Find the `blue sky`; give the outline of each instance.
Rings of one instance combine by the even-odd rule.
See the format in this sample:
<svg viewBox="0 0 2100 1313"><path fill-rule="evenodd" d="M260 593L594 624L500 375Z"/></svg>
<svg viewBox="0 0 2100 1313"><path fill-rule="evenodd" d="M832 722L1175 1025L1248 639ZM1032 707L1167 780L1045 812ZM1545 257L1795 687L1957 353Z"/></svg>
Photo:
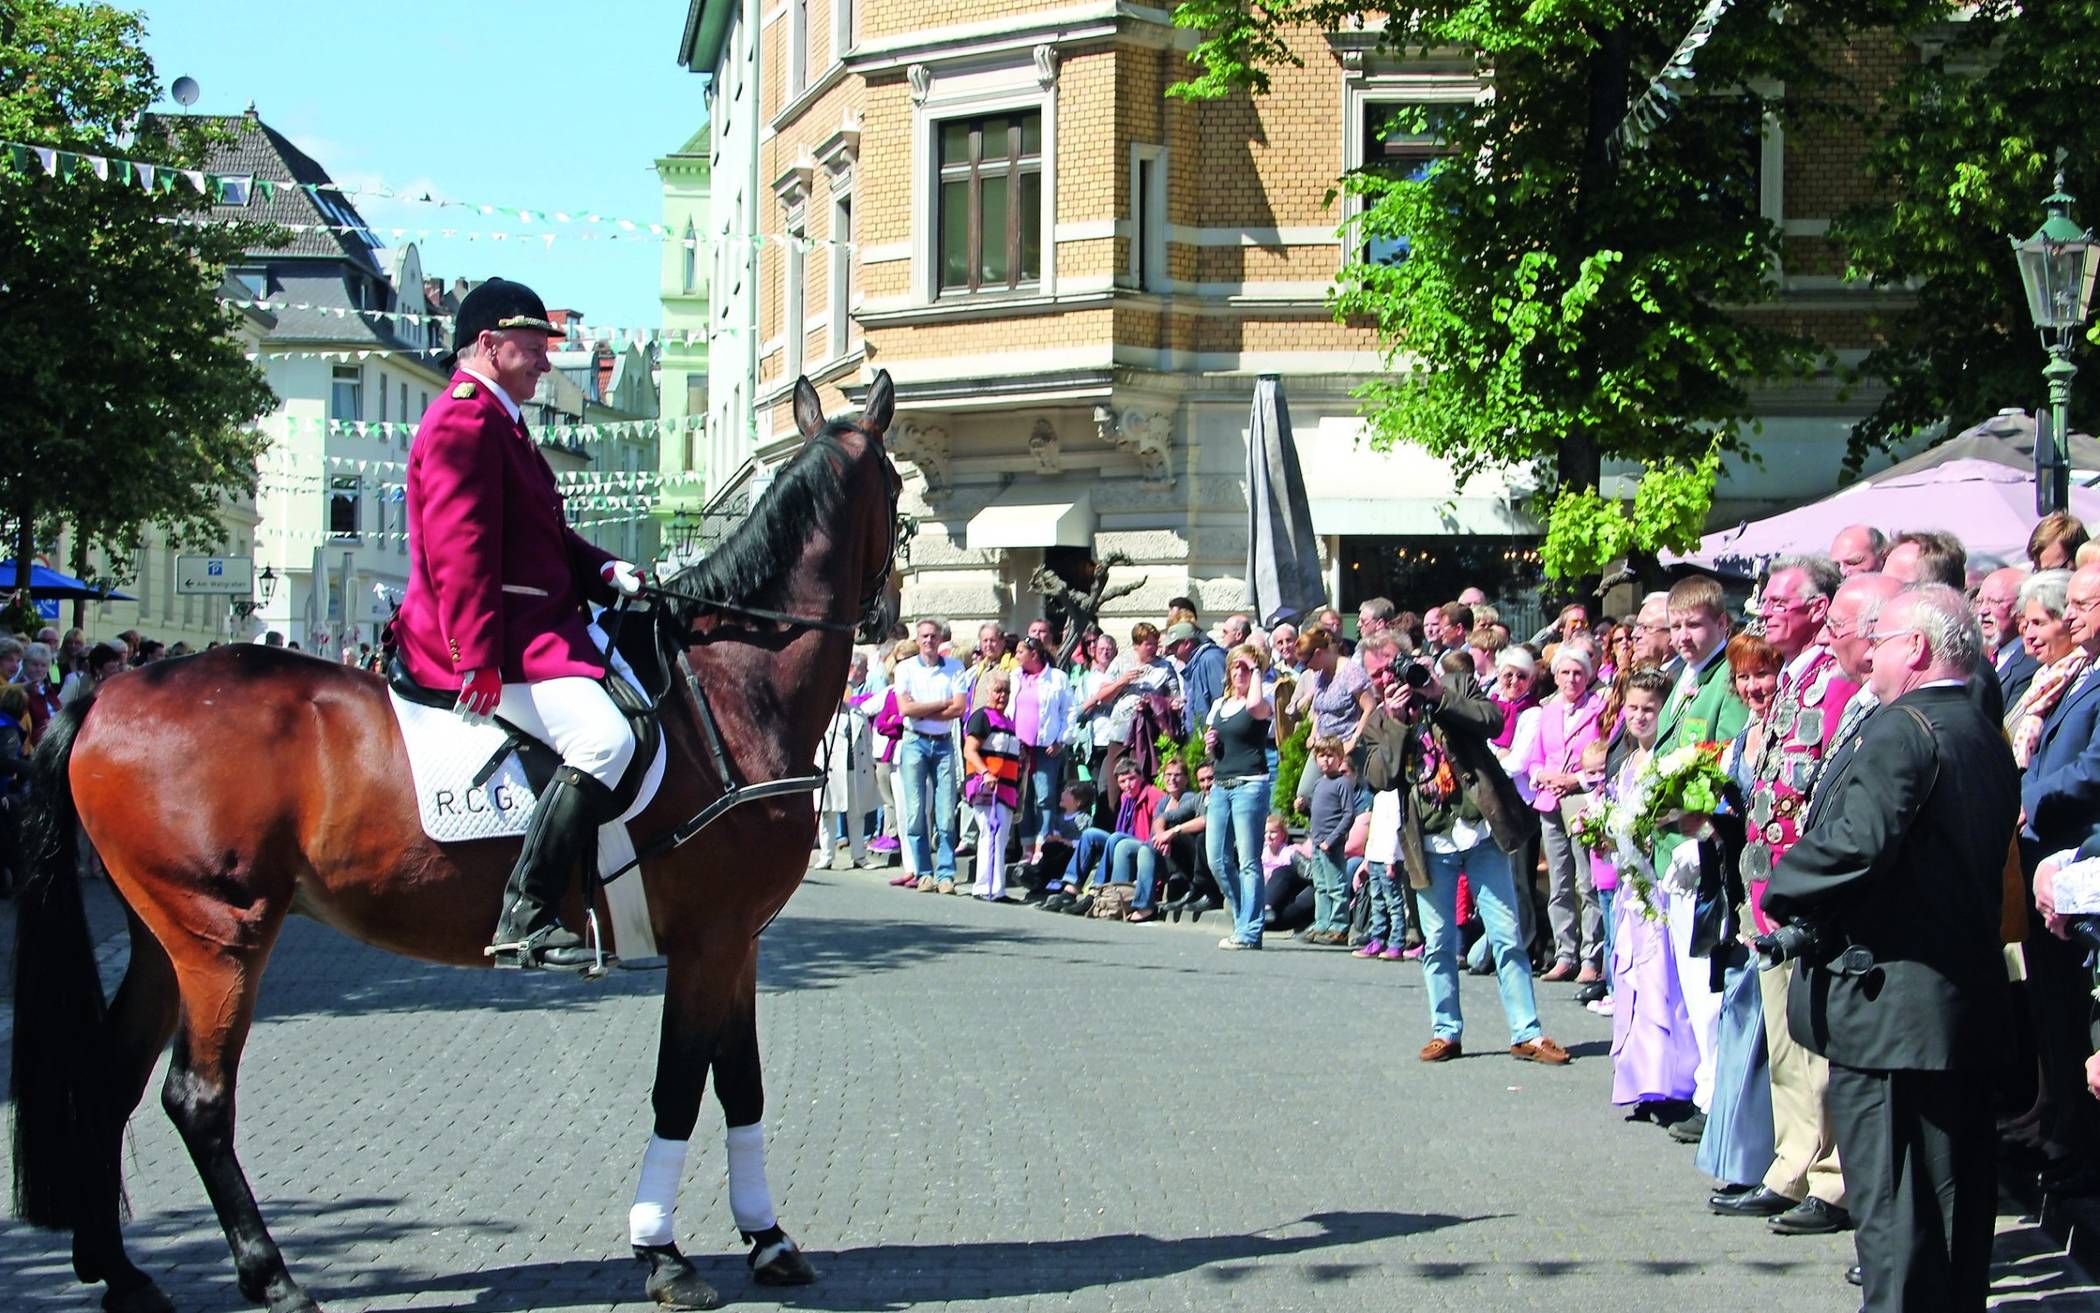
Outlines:
<svg viewBox="0 0 2100 1313"><path fill-rule="evenodd" d="M163 89L185 74L201 86L193 113L239 113L253 102L263 119L314 157L337 181L497 205L659 220L662 201L652 161L685 142L704 120L701 79L675 62L685 0L621 0L616 4L516 0L506 5L471 5L451 0L326 5L302 0L142 0L147 46ZM658 326L658 242L580 241L558 236L554 242L431 237L419 243L429 276L505 276L530 283L548 303L581 309L588 324ZM373 227L451 227L561 233L577 230L481 215L464 209L361 199L355 202Z"/></svg>

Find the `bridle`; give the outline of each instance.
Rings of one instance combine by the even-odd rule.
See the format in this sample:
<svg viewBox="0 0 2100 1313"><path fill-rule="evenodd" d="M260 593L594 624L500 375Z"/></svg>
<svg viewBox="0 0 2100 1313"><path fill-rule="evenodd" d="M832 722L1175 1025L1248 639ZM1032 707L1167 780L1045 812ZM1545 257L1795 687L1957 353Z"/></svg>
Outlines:
<svg viewBox="0 0 2100 1313"><path fill-rule="evenodd" d="M903 522L897 512L902 485L884 452L875 452L883 463L889 540L880 569L859 601L856 621L840 621L800 615L726 601L648 582L643 583L642 594L678 600L705 610L822 632L851 634L865 643L879 639L884 615L883 599L893 575Z"/></svg>

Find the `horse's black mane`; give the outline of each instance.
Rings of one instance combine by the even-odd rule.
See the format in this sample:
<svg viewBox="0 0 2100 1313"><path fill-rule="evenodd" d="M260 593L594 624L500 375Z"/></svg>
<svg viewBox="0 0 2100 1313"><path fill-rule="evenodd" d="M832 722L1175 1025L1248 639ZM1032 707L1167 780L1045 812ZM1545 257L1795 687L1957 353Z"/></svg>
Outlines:
<svg viewBox="0 0 2100 1313"><path fill-rule="evenodd" d="M779 472L756 506L714 551L668 580L670 589L727 604L772 607L779 605L804 548L820 529L836 528L845 499L852 458L837 435L851 426L836 421L815 437ZM707 607L689 602L681 604L681 622L688 624Z"/></svg>

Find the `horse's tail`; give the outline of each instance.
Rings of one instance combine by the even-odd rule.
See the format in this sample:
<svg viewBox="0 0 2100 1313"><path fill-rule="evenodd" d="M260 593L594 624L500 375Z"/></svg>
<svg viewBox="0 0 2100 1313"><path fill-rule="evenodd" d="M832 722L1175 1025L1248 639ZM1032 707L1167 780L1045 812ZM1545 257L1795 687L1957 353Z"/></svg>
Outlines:
<svg viewBox="0 0 2100 1313"><path fill-rule="evenodd" d="M100 1150L98 1131L108 1099L106 1002L93 952L79 879L78 818L70 787L69 767L76 736L94 700L92 692L55 716L33 758L21 836L22 877L15 895L17 920L10 1092L14 1112L13 1143L14 1202L17 1217L34 1225L70 1230L121 1191L119 1158Z"/></svg>

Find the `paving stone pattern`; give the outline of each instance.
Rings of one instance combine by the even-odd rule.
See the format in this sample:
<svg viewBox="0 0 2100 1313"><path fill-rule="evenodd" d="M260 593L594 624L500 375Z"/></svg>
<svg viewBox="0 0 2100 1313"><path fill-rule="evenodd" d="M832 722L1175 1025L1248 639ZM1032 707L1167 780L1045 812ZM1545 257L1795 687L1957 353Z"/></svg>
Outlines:
<svg viewBox="0 0 2100 1313"><path fill-rule="evenodd" d="M1419 967L1276 943L1260 954L1218 952L1220 925L1129 927L888 889L875 874L817 873L765 938L761 1027L769 1079L772 1177L785 1224L811 1250L822 1280L785 1296L749 1287L727 1209L719 1111L710 1100L697 1133L679 1222L684 1245L734 1306L823 1309L1308 1310L1786 1309L1803 1313L1850 1313L1849 1237L1779 1239L1757 1223L1710 1217L1690 1150L1609 1106L1608 1023L1571 1003L1567 986L1540 986L1547 1029L1577 1055L1562 1071L1512 1062L1491 981L1465 980L1473 1057L1427 1068L1412 1056L1428 1032ZM277 950L242 1073L239 1144L250 1178L297 1277L331 1310L576 1310L644 1307L623 1221L647 1124L661 976L637 969L598 985L424 966L371 951L307 922L293 923ZM222 1237L180 1144L150 1092L128 1152L132 1252L188 1313L243 1309ZM55 1237L0 1223L0 1303L10 1310L88 1310L95 1293L74 1283ZM2096 1308L2038 1232L2006 1219L2006 1307ZM121 925L105 887L92 887L96 926Z"/></svg>

